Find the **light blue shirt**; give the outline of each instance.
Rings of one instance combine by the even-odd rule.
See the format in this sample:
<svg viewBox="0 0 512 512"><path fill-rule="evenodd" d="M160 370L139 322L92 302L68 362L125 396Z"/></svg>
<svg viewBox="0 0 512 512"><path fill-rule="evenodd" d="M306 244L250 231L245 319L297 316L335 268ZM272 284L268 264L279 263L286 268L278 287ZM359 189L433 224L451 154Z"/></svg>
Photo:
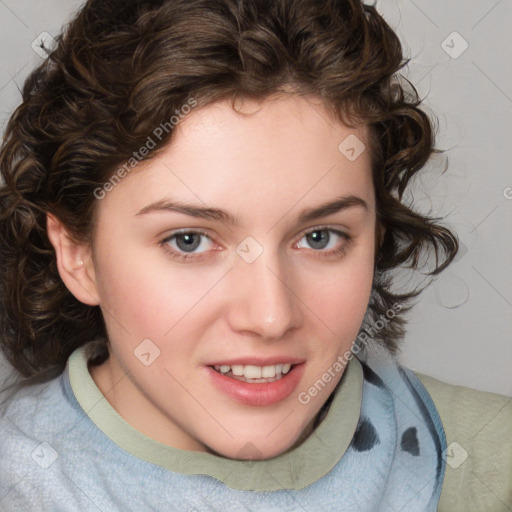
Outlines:
<svg viewBox="0 0 512 512"><path fill-rule="evenodd" d="M413 373L388 361L372 369L354 357L347 366L325 418L310 436L299 446L275 458L262 461L242 461L226 459L212 454L179 450L159 443L137 431L121 418L99 391L89 374L85 346L72 353L63 374L52 381L26 389L15 398L0 421L0 508L1 512L63 511L172 511L197 512L217 510L224 512L257 511L274 512L321 511L436 511L445 470L442 454L447 445L438 412L424 387Z"/></svg>

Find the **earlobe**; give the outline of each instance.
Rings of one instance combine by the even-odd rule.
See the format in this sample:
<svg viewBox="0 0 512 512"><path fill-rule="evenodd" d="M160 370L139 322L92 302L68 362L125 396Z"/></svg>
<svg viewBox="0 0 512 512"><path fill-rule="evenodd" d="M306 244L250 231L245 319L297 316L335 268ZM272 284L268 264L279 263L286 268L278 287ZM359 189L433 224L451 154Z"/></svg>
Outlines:
<svg viewBox="0 0 512 512"><path fill-rule="evenodd" d="M85 304L93 306L99 304L99 299L94 271L94 267L89 247L84 244L79 244L70 237L68 232L60 220L49 212L47 215L47 231L48 237L55 250L58 270L62 280L70 292L80 301Z"/></svg>

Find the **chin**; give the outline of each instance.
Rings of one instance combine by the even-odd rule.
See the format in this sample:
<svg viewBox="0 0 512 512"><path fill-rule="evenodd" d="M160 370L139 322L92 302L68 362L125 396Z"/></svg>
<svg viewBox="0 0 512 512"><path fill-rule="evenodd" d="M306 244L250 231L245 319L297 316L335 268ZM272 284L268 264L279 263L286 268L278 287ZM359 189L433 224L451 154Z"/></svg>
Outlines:
<svg viewBox="0 0 512 512"><path fill-rule="evenodd" d="M301 439L302 430L298 432L294 435L290 434L290 426L283 427L283 431L282 438L278 438L275 432L268 432L269 428L261 429L260 432L251 436L245 435L240 435L236 440L230 439L225 443L220 444L214 443L208 446L207 450L211 453L226 458L240 460L262 460L274 458L280 455L296 445ZM275 437L271 441L269 437Z"/></svg>

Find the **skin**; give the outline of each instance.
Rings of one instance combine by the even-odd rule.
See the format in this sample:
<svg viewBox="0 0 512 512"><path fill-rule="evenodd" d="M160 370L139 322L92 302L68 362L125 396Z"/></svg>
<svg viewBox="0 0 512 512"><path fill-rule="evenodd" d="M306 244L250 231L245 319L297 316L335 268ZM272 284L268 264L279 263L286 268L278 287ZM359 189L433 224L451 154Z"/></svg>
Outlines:
<svg viewBox="0 0 512 512"><path fill-rule="evenodd" d="M355 342L370 296L378 231L368 149L351 162L337 148L348 135L355 134L368 147L366 128L351 129L333 120L319 99L290 95L267 99L259 104L244 102L243 115L234 111L226 101L193 110L178 126L174 141L159 156L140 165L99 202L93 249L73 242L58 219L48 215L48 233L56 252L59 271L67 287L81 302L102 307L111 346L111 355L103 365L89 368L92 378L109 402L126 421L150 438L180 449L209 452L235 459L249 442L257 448L255 458L271 458L299 444L310 434L312 422L342 375L341 371L305 406L297 400L300 392L305 391ZM285 355L305 359L304 375L290 397L270 406L244 405L211 386L205 367L208 362L250 356L271 357ZM236 226L169 211L136 214L144 207L163 199L225 209L238 220ZM297 221L300 212L347 194L358 196L368 204L368 210L357 205L302 224ZM208 234L186 260L173 259L172 252L186 254L174 240L159 243L179 229L202 230ZM161 354L147 367L133 354L144 339L150 339ZM249 236L256 240L264 252L250 264L235 250ZM307 234L316 229L330 237L325 249L313 244ZM327 228L339 230L354 237L350 244ZM341 253L327 254L338 247Z"/></svg>

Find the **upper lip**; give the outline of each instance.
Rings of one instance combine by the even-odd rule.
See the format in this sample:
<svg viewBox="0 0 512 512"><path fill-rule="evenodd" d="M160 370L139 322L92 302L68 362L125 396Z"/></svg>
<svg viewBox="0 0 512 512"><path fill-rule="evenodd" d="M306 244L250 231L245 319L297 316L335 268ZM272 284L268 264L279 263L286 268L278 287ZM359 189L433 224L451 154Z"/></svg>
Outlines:
<svg viewBox="0 0 512 512"><path fill-rule="evenodd" d="M288 363L295 364L303 363L306 360L291 356L276 356L274 357L241 357L230 359L224 359L209 363L207 363L207 366L218 366L227 365L225 366L242 365L244 366L249 365L258 366L262 367Z"/></svg>

